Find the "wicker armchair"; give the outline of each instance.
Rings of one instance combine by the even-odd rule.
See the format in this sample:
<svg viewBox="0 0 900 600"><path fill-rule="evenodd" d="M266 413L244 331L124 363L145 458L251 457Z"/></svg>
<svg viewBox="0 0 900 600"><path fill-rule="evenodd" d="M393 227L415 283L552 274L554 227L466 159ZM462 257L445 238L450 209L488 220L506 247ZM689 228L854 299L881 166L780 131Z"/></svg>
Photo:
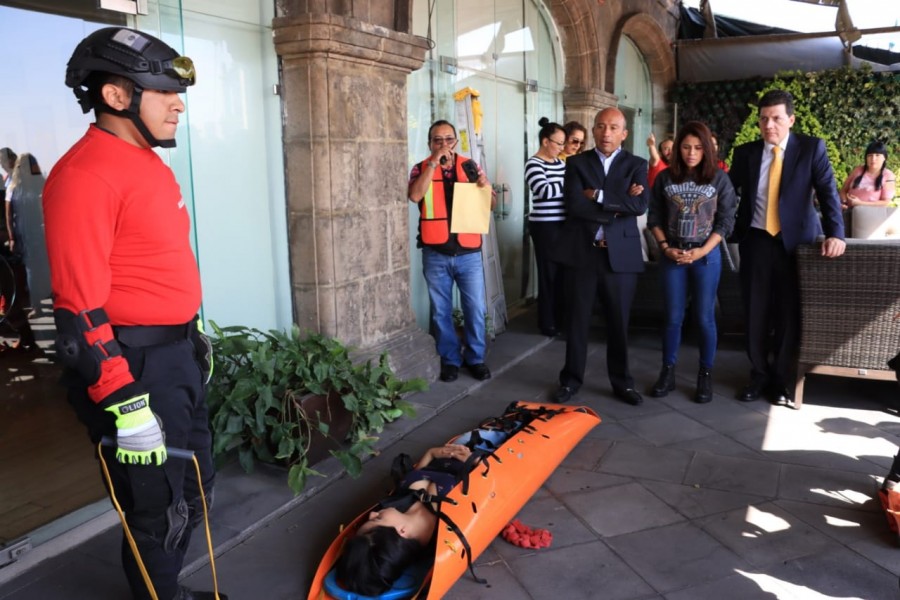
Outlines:
<svg viewBox="0 0 900 600"><path fill-rule="evenodd" d="M797 252L802 311L802 328L794 406L799 409L802 405L805 378L808 373L819 373L838 376L886 380L893 380L896 376L885 364L900 350L900 242L848 239L845 255L835 260L821 258L819 244L800 247Z"/></svg>

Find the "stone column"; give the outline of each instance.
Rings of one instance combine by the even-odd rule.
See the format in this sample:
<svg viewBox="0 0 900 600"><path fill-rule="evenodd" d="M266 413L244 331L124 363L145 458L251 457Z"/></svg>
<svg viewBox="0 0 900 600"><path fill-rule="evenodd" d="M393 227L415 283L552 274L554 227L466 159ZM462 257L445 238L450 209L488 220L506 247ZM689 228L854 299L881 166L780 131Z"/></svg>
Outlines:
<svg viewBox="0 0 900 600"><path fill-rule="evenodd" d="M565 122L573 120L578 121L587 128L588 132L587 146L593 148L593 138L591 132L596 114L601 108L616 107L618 103L618 97L602 90L593 88L581 88L567 87L563 94L563 102L565 109Z"/></svg>
<svg viewBox="0 0 900 600"><path fill-rule="evenodd" d="M305 14L274 19L274 44L281 61L288 221L294 316L301 329L322 332L358 349L362 356L373 356L386 349L390 352L392 365L402 377L422 376L433 380L439 366L433 339L417 327L410 302L407 179L407 75L423 65L428 43L421 38L338 14Z"/></svg>

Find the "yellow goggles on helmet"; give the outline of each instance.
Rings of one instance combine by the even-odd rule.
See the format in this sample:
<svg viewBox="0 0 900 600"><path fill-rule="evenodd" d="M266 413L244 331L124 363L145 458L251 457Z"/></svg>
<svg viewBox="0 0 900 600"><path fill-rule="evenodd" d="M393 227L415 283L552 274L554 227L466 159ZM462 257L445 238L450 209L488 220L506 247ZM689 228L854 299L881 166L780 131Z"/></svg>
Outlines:
<svg viewBox="0 0 900 600"><path fill-rule="evenodd" d="M180 78L188 81L190 86L196 82L196 73L193 61L188 57L180 56L170 61L166 61L171 63L169 69L173 72Z"/></svg>

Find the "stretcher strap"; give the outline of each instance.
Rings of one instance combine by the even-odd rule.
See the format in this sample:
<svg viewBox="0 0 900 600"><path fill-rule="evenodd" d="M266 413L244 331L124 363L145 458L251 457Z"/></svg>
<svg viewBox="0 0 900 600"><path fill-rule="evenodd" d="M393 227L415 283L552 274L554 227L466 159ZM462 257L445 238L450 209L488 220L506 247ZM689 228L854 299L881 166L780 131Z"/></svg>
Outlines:
<svg viewBox="0 0 900 600"><path fill-rule="evenodd" d="M470 474L479 464L483 464L485 468L481 475L485 477L489 474L490 468L490 464L489 459L492 458L499 463L503 462L493 451L473 450L470 455L466 460L460 476L460 480L462 484L462 495L468 496Z"/></svg>
<svg viewBox="0 0 900 600"><path fill-rule="evenodd" d="M454 523L450 517L440 510L440 502L434 512L438 518L445 523L448 527L458 538L463 547L468 569L476 582L482 584L487 584L487 580L477 576L474 570L473 557L470 545L462 530Z"/></svg>
<svg viewBox="0 0 900 600"><path fill-rule="evenodd" d="M110 474L102 450L102 444L98 442L97 452L107 484L112 502L117 512L123 527L128 542L152 600L159 600L149 574L146 569L134 539L129 528L123 511L117 499ZM198 459L192 453L191 457L195 470L202 503L207 544L213 582L214 599L219 600L216 569L208 516L208 509L202 482Z"/></svg>

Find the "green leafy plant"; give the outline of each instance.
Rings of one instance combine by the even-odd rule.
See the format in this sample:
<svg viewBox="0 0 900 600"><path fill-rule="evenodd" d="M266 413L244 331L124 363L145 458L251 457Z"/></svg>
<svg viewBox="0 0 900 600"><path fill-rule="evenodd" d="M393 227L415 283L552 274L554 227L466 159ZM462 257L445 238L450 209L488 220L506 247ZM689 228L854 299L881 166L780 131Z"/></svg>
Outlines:
<svg viewBox="0 0 900 600"><path fill-rule="evenodd" d="M777 77L759 91L759 97L771 90L783 90L791 93L794 99L794 111L795 121L793 131L825 139L826 150L835 173L835 178L839 187L848 173L844 171L840 153L831 136L811 109L808 99L803 92L803 87L797 74L786 73L782 76ZM734 147L760 138L760 133L757 116L756 100L750 105L751 111L734 140Z"/></svg>
<svg viewBox="0 0 900 600"><path fill-rule="evenodd" d="M296 325L288 332L273 330L266 332L242 326L220 328L211 320L215 371L208 394L213 442L213 454L219 461L235 452L244 470L251 472L256 461L288 465L288 484L295 493L302 491L309 476L322 475L310 466L308 454L311 441L316 432L326 437L331 435L328 415L307 413L302 401L308 395L338 394L351 417L350 430L345 439L341 439L339 449L330 451L354 478L361 472L363 458L373 453L373 446L386 424L415 411L402 398L403 394L428 389L424 379L400 380L392 371L385 352L376 363L354 364L347 347L337 340L315 333L303 335Z"/></svg>
<svg viewBox="0 0 900 600"><path fill-rule="evenodd" d="M458 332L463 332L465 325L465 317L461 308L455 307L452 311L452 318L454 327L456 328ZM485 334L488 339L494 339L494 329L492 319L489 313L485 313L484 317L485 319Z"/></svg>
<svg viewBox="0 0 900 600"><path fill-rule="evenodd" d="M837 185L841 186L854 167L864 164L865 147L873 140L882 141L888 148L887 168L896 173L900 172L900 146L895 125L900 113L900 76L890 72L875 72L865 66L859 69L844 68L810 72L782 72L772 79L755 78L737 81L686 83L676 86L673 95L679 107L679 122L695 119L707 122L719 135L720 149L728 156L734 146L759 137L756 102L760 94L775 87L789 90L794 95L797 112L795 130L825 138Z"/></svg>

